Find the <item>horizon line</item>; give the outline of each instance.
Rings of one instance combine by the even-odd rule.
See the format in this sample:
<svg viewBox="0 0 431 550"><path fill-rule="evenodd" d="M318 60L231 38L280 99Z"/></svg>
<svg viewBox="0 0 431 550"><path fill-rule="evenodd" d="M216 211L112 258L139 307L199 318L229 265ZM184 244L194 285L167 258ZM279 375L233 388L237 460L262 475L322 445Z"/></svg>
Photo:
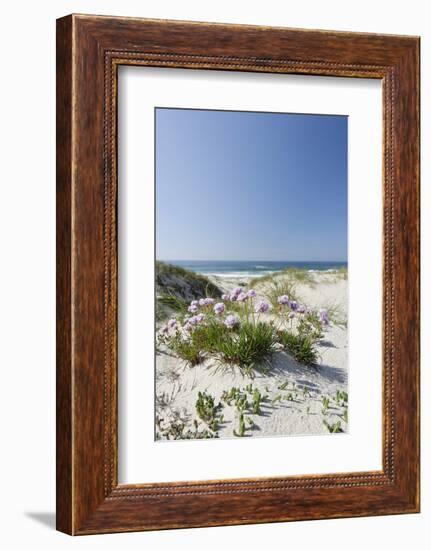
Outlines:
<svg viewBox="0 0 431 550"><path fill-rule="evenodd" d="M175 261L188 262L211 261L218 262L303 262L324 263L331 262L344 263L348 263L347 259L339 260L341 259L334 259L318 260L310 259L302 260L270 259L242 259L238 260L222 259L192 259L164 258L156 258L157 261L171 262Z"/></svg>

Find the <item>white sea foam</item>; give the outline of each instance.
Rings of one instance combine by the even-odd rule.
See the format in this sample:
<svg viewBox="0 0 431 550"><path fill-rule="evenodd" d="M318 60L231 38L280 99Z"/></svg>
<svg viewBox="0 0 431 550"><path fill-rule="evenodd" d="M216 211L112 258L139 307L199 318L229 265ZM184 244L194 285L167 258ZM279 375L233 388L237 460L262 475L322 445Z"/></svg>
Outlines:
<svg viewBox="0 0 431 550"><path fill-rule="evenodd" d="M262 271L258 272L252 271L243 271L221 272L217 272L198 272L205 276L210 276L224 278L254 278L275 273L278 271Z"/></svg>

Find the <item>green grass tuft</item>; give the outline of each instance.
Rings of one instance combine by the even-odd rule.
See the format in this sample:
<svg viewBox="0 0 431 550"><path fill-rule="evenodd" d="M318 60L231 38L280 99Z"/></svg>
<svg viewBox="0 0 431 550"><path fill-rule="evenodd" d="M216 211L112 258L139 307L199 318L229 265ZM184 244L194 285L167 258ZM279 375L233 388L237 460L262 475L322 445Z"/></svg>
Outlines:
<svg viewBox="0 0 431 550"><path fill-rule="evenodd" d="M289 331L278 331L278 338L279 342L287 352L293 356L299 363L311 365L317 362L317 353L314 346L316 341L314 338L308 335L300 334L296 334Z"/></svg>
<svg viewBox="0 0 431 550"><path fill-rule="evenodd" d="M327 310L329 319L332 324L340 327L347 328L347 324L348 324L346 315L342 311L340 304L325 304L325 309Z"/></svg>
<svg viewBox="0 0 431 550"><path fill-rule="evenodd" d="M174 311L182 314L186 314L189 303L183 298L174 294L166 293L161 293L157 298L158 302L163 305L167 306Z"/></svg>
<svg viewBox="0 0 431 550"><path fill-rule="evenodd" d="M245 376L253 376L253 371L267 371L271 357L275 350L276 340L276 334L273 326L266 323L259 322L255 324L247 323L242 323L236 331L230 331L228 335L218 341L215 347L216 360L220 363L226 365L237 365Z"/></svg>
<svg viewBox="0 0 431 550"><path fill-rule="evenodd" d="M185 338L179 333L177 333L170 337L168 343L169 348L190 367L193 367L204 362L205 356L204 350L201 348L199 340L193 337Z"/></svg>
<svg viewBox="0 0 431 550"><path fill-rule="evenodd" d="M175 265L159 261L156 261L156 284L162 289L166 287L166 280L174 278L178 278L182 281L188 284L189 290L193 295L193 299L204 296L215 298L219 298L221 295L221 290L206 277L202 275ZM184 298L186 298L182 293L184 292L180 286L176 286L175 288L167 289L170 294L174 293Z"/></svg>
<svg viewBox="0 0 431 550"><path fill-rule="evenodd" d="M292 299L297 299L294 294L294 287L299 283L314 286L315 282L313 274L304 269L292 268L285 268L284 270L274 273L268 274L252 279L249 286L253 288L261 285L262 284L270 283L274 285L287 285L287 288L291 288ZM289 295L288 292L284 292L284 293Z"/></svg>
<svg viewBox="0 0 431 550"><path fill-rule="evenodd" d="M289 296L289 299L293 301L298 301L298 297L296 293L296 286L294 282L286 278L274 279L268 287L265 292L265 296L271 304L274 310L281 308L277 300L279 296L284 295Z"/></svg>

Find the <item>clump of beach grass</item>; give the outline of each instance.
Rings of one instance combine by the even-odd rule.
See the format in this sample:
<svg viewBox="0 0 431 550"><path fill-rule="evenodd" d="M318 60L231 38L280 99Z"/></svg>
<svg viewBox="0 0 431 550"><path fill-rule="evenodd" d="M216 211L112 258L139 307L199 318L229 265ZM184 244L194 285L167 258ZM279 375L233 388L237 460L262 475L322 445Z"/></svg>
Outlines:
<svg viewBox="0 0 431 550"><path fill-rule="evenodd" d="M157 337L158 346L164 345L191 367L201 364L207 359L213 359L212 366L223 371L236 368L245 376L253 378L256 372L266 373L270 370L272 356L278 350L283 349L289 353L299 362L306 364L313 364L318 356L314 345L323 335L323 327L329 323L327 310L314 311L292 299L293 287L280 285L274 287L271 302L259 298L255 290L238 287L228 294L222 295L220 302L208 297L191 301L187 309L190 316L181 315L168 321L159 331ZM290 292L290 296L279 292Z"/></svg>
<svg viewBox="0 0 431 550"><path fill-rule="evenodd" d="M156 261L156 267L155 276L157 300L156 301L156 321L163 321L172 313L186 314L189 300L203 296L215 298L220 298L221 292L217 285L204 276L178 266L160 261Z"/></svg>
<svg viewBox="0 0 431 550"><path fill-rule="evenodd" d="M306 284L311 286L315 286L315 280L313 274L304 269L290 267L277 272L268 274L253 278L249 285L253 288L269 283L274 285L281 284L290 285L293 289L296 284Z"/></svg>
<svg viewBox="0 0 431 550"><path fill-rule="evenodd" d="M185 298L190 298L193 296L185 296L187 289L196 297L201 296L207 296L217 298L221 297L221 290L211 281L205 276L175 265L159 261L156 261L156 284L162 287L169 286L169 282L176 278L187 285L184 289L179 285L171 289L171 294L179 295Z"/></svg>
<svg viewBox="0 0 431 550"><path fill-rule="evenodd" d="M182 334L178 331L167 340L159 339L159 343L168 343L168 347L181 359L189 366L193 367L202 363L205 358L205 352L202 347L200 339L193 335L189 338L184 338Z"/></svg>
<svg viewBox="0 0 431 550"><path fill-rule="evenodd" d="M255 324L249 323L242 323L238 329L229 333L228 337L219 339L215 348L215 358L219 366L223 368L228 368L232 365L236 365L245 376L253 377L254 371L261 372L269 371L271 358L275 350L275 346L277 342L276 334L273 325L261 322Z"/></svg>
<svg viewBox="0 0 431 550"><path fill-rule="evenodd" d="M160 304L167 306L172 310L176 312L185 314L187 312L188 302L183 298L174 294L174 293L165 292L158 295L157 300Z"/></svg>
<svg viewBox="0 0 431 550"><path fill-rule="evenodd" d="M347 280L348 278L348 271L347 267L339 267L333 271L333 274L337 276L339 278L343 280Z"/></svg>
<svg viewBox="0 0 431 550"><path fill-rule="evenodd" d="M325 308L328 313L328 317L331 322L335 325L340 327L347 328L347 318L340 305L338 304L325 304Z"/></svg>
<svg viewBox="0 0 431 550"><path fill-rule="evenodd" d="M295 360L302 364L311 365L316 363L318 356L315 347L316 340L311 337L310 335L298 334L288 331L279 331L278 335L278 339L284 350L294 357Z"/></svg>
<svg viewBox="0 0 431 550"><path fill-rule="evenodd" d="M279 308L278 298L282 295L287 295L292 300L298 301L298 297L296 291L296 287L295 283L291 280L287 278L273 278L270 282L265 290L265 295L271 304L273 308Z"/></svg>
<svg viewBox="0 0 431 550"><path fill-rule="evenodd" d="M290 268L286 268L282 273L284 276L297 283L306 284L311 286L315 286L315 280L312 273L306 269Z"/></svg>

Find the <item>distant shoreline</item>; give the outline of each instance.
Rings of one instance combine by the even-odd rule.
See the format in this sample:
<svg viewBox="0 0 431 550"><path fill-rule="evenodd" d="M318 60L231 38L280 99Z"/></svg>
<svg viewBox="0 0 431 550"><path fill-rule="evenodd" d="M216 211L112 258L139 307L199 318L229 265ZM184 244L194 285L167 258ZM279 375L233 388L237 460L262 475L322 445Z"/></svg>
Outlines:
<svg viewBox="0 0 431 550"><path fill-rule="evenodd" d="M310 272L326 272L330 273L342 269L347 269L347 262L337 261L267 261L259 260L251 261L207 260L162 260L165 262L194 272L203 275L211 277L232 278L254 278L278 273L287 269L302 270Z"/></svg>

